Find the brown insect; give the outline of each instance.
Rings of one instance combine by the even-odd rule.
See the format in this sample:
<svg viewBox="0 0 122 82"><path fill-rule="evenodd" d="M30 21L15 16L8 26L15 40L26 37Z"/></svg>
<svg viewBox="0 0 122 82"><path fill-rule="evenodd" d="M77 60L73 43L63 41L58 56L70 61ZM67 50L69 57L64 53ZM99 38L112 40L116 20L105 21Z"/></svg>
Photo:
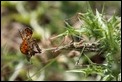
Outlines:
<svg viewBox="0 0 122 82"><path fill-rule="evenodd" d="M41 50L38 45L35 39L32 38L32 34L33 34L32 30L29 28L25 28L25 29L21 31L19 29L19 33L23 41L22 42L20 45L20 51L24 54L25 54L28 61L30 61L30 58L36 54L34 53L41 53ZM36 50L33 49L36 48Z"/></svg>

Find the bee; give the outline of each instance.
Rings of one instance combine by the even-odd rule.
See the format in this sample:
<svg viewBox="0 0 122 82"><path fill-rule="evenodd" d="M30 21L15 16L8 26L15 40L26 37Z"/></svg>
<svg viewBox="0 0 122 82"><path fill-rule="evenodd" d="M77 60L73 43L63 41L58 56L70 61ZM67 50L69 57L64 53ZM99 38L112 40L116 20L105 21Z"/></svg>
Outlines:
<svg viewBox="0 0 122 82"><path fill-rule="evenodd" d="M38 45L35 39L32 38L33 31L31 31L33 30L29 28L25 28L25 29L21 31L19 29L19 33L22 39L22 43L20 45L20 50L25 56L26 54L26 58L29 62L31 60L29 59L37 53L41 53L41 50ZM36 48L36 50L33 49Z"/></svg>

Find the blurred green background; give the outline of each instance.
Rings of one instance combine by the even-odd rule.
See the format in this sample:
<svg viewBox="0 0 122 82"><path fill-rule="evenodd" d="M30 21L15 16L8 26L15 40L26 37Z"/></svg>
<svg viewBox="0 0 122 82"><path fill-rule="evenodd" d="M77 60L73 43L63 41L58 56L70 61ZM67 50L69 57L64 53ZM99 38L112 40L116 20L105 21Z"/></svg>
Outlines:
<svg viewBox="0 0 122 82"><path fill-rule="evenodd" d="M69 58L66 54L62 54L57 60L50 63L49 63L51 58L52 59L60 53L60 52L56 53L48 52L46 52L42 54L38 54L31 59L33 64L30 64L26 59L24 55L20 52L19 47L22 41L20 36L18 30L23 28L28 27L32 28L34 33L33 37L37 39L38 41L39 46L43 49L47 49L53 47L54 47L49 40L52 36L58 35L66 30L64 22L65 19L72 20L76 19L71 17L75 16L78 12L83 13L87 11L88 6L88 2L86 1L2 1L1 4L1 77L2 81L23 81L28 80L29 76L31 76L35 74L32 78L32 80L40 81L47 80L53 80L51 81L58 80L67 80L65 81L74 80L97 80L99 77L96 78L90 77L86 79L82 78L83 75L80 73L67 73L66 70L73 69L75 66L76 59L79 57ZM93 11L95 12L96 8L100 13L102 12L103 4L104 4L105 9L104 13L110 16L116 13L117 16L121 16L121 2L119 1L92 1L90 2L89 2ZM58 45L61 41L60 42L60 38L58 42L54 41L55 46L59 46ZM46 68L42 69L40 69L44 67ZM69 54L71 53L66 53Z"/></svg>

